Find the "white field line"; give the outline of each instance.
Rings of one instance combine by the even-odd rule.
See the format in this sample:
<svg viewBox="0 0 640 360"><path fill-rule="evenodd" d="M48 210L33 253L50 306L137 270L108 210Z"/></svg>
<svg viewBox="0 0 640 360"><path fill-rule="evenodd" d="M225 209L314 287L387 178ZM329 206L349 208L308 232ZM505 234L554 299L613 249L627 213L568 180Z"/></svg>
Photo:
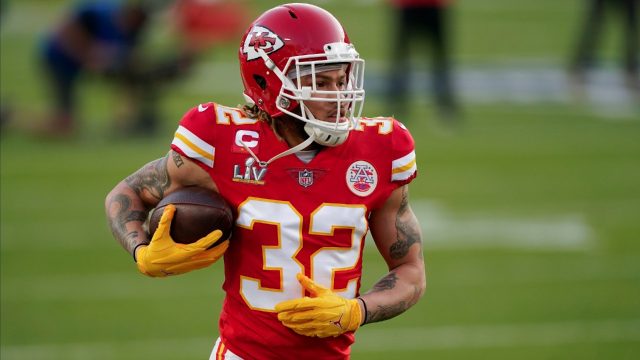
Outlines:
<svg viewBox="0 0 640 360"><path fill-rule="evenodd" d="M555 251L559 250L578 251L589 250L595 246L595 233L580 214L560 214L541 217L519 217L500 214L481 213L458 215L453 214L431 202L425 201L413 201L412 207L422 226L425 249L429 250L438 249L483 248L491 247L530 250L544 250Z"/></svg>
<svg viewBox="0 0 640 360"><path fill-rule="evenodd" d="M387 351L443 349L478 348L497 348L527 346L542 346L583 343L640 342L640 319L630 319L626 320L610 319L611 320L544 323L477 325L471 325L390 329L363 328L359 333L355 351Z"/></svg>
<svg viewBox="0 0 640 360"><path fill-rule="evenodd" d="M640 319L605 319L607 320L543 323L442 326L436 327L386 328L375 328L375 324L359 330L354 352L407 351L421 351L449 349L498 348L510 348L524 346L547 346L569 344L583 344L629 342L640 342ZM84 354L90 358L99 359L125 352L129 349L135 349L135 354L145 353L151 355L160 351L165 357L172 354L172 349L206 349L214 338L213 334L209 337L136 340L120 342L88 342L17 345L3 345L0 354L1 359L35 359L82 358Z"/></svg>
<svg viewBox="0 0 640 360"><path fill-rule="evenodd" d="M492 66L484 66L471 63L459 67L453 77L461 100L466 103L487 104L502 102L526 105L556 103L561 104L574 103L578 96L563 68L557 64L551 63L538 64L534 61L524 62L516 58L503 61L497 60ZM637 120L637 109L634 104L634 94L625 87L624 78L612 68L606 68L594 72L590 76L589 81L584 87L582 97L589 105L589 109L607 120ZM221 94L241 94L242 88L236 64L232 62L201 63L195 70L196 74L189 79L189 83L183 90L195 95L205 94L217 96ZM375 97L384 96L388 82L384 67L370 66L365 78L365 90ZM411 76L411 92L414 96L413 100L420 102L425 99L424 94L430 92L431 76L428 71L414 71ZM215 83L209 80L216 79ZM371 116L380 114L367 114Z"/></svg>
<svg viewBox="0 0 640 360"><path fill-rule="evenodd" d="M422 226L425 249L429 251L438 250L449 250L475 248L504 248L521 250L548 251L586 251L594 248L597 244L595 232L589 225L581 214L553 214L542 217L509 216L503 213L453 213L433 202L421 200L413 200L411 205ZM79 249L92 247L111 248L117 246L107 241L95 243L87 242L81 243L61 238L53 242L38 245L38 249ZM21 232L16 224L5 224L2 230L3 240L0 246L4 251L25 247L18 236ZM63 229L68 229L73 224L58 220L49 222L43 220L39 223L55 233L64 233ZM369 245L374 244L369 238ZM104 235L109 234L105 229Z"/></svg>
<svg viewBox="0 0 640 360"><path fill-rule="evenodd" d="M6 309L25 301L41 303L45 302L109 301L107 300L122 301L147 300L150 293L160 291L164 300L200 296L209 297L214 290L182 285L180 279L168 279L176 282L169 285L178 290L169 292L163 291L164 287L154 282L146 281L133 267L127 272L120 272L93 274L48 274L42 273L29 275L3 274L2 283L2 300ZM499 276L492 272L481 276L465 276L474 271L476 264L468 264L451 269L438 275L442 284L451 287L504 285L579 284L586 287L588 282L627 282L640 280L640 273L637 265L640 261L637 255L604 258L590 265L587 260L562 264L554 263L554 267L542 266L545 262L534 262L533 270L529 271L515 264L519 259L504 264L512 270ZM214 264L215 273L208 269L212 279L222 278L222 268ZM216 289L214 295L222 290ZM370 247L369 251L377 251Z"/></svg>
<svg viewBox="0 0 640 360"><path fill-rule="evenodd" d="M179 280L168 279L170 283L161 284L144 278L133 266L129 268L129 272L90 274L75 274L53 275L42 273L26 276L22 275L4 276L2 280L2 296L3 306L8 308L16 303L23 303L27 298L38 303L59 301L64 302L123 300L133 301L148 299L151 293L161 290L163 299L181 299L185 297L212 297L211 291L223 291L217 288L221 285L212 284L213 288L204 288L185 285ZM217 269L215 274L208 269L212 279L222 279L222 264L216 264ZM163 286L170 286L174 291L162 291Z"/></svg>

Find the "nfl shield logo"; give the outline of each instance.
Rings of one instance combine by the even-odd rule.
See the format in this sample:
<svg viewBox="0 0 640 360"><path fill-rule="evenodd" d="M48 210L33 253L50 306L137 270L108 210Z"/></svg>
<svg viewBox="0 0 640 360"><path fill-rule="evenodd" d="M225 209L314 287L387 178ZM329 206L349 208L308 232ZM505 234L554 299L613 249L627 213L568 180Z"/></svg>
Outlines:
<svg viewBox="0 0 640 360"><path fill-rule="evenodd" d="M300 185L306 188L307 187L311 186L313 183L313 172L305 169L306 170L299 171L298 174L298 181Z"/></svg>

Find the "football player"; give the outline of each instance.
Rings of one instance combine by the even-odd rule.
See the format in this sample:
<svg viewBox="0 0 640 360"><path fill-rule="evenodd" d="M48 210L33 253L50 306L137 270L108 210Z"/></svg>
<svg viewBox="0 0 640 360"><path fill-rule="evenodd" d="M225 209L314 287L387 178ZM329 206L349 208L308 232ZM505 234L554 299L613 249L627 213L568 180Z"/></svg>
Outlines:
<svg viewBox="0 0 640 360"><path fill-rule="evenodd" d="M219 335L210 359L300 359L304 354L320 359L348 359L355 332L361 325L394 318L415 304L424 293L426 282L420 227L408 201L408 184L417 176L414 142L408 130L394 118L361 118L364 99L363 80L364 64L339 22L327 11L308 4L286 4L266 11L252 23L240 42L239 60L247 105L238 109L208 101L189 110L181 120L167 155L146 165L117 185L106 198L106 212L115 237L135 260L141 273L161 277L203 268L224 257L226 295L219 321ZM173 243L168 230L175 209L168 205L154 234L147 235L142 227L149 209L168 193L191 185L217 190L234 208L235 226L231 239L209 249L222 236L218 230L190 245ZM367 293L360 293L365 236L369 231L389 270Z"/></svg>

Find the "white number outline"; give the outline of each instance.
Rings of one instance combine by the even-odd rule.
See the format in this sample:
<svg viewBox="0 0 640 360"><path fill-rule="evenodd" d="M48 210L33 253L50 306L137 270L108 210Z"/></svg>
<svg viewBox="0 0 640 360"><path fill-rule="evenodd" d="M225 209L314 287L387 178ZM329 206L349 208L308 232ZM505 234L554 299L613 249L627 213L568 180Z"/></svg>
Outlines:
<svg viewBox="0 0 640 360"><path fill-rule="evenodd" d="M249 197L238 206L237 226L250 230L258 223L276 226L278 234L277 245L262 245L262 270L280 271L280 288L263 287L260 279L240 274L240 296L251 309L273 313L275 305L281 301L304 296L304 290L295 278L297 273L305 273L305 266L295 257L304 248L303 217L290 202L253 197ZM365 206L329 203L322 203L310 214L309 235L333 236L336 229L351 229L351 243L349 247L322 247L309 256L310 277L322 285L327 286L343 297L352 298L356 295L358 278L348 279L346 288L334 289L336 272L349 270L355 268L361 259L364 239L368 229ZM327 262L328 257L344 266L327 267L327 265L317 266L319 262ZM341 214L336 224L322 221L335 216L337 212ZM277 217L282 217L284 221L272 221ZM354 217L359 220L354 223Z"/></svg>
<svg viewBox="0 0 640 360"><path fill-rule="evenodd" d="M219 124L223 124L228 125L232 123L236 125L244 125L255 124L259 120L247 117L238 109L225 106L217 104L215 104L216 118L216 122Z"/></svg>
<svg viewBox="0 0 640 360"><path fill-rule="evenodd" d="M391 118L385 117L378 117L374 118L363 118L359 119L358 124L355 130L358 131L364 131L365 127L377 127L378 134L385 135L390 134L393 130L393 122Z"/></svg>

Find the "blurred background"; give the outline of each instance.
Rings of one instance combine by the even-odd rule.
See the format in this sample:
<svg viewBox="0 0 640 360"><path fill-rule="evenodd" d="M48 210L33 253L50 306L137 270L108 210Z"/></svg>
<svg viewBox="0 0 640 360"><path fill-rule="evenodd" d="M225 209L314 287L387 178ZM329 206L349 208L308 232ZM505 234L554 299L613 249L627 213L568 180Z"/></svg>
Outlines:
<svg viewBox="0 0 640 360"><path fill-rule="evenodd" d="M419 176L411 186L411 202L423 228L429 287L421 303L396 319L360 329L352 359L565 359L636 359L640 354L640 111L637 72L637 1L537 0L426 1L437 9L400 9L403 1L371 0L312 1L337 15L366 63L367 116L395 115L410 128L417 143ZM1 359L207 359L217 334L217 320L222 298L222 266L216 266L174 278L152 279L139 275L130 256L121 249L108 230L103 209L104 196L121 179L166 152L181 114L201 102L214 101L231 106L243 103L236 48L249 21L279 1L127 1L145 11L125 28L101 23L83 2L55 0L2 1L0 17L1 180L0 185ZM365 249L363 292L387 271L373 246ZM115 12L121 4L108 2L100 8ZM410 23L423 10L430 21ZM110 46L100 47L97 33L106 37Z"/></svg>

